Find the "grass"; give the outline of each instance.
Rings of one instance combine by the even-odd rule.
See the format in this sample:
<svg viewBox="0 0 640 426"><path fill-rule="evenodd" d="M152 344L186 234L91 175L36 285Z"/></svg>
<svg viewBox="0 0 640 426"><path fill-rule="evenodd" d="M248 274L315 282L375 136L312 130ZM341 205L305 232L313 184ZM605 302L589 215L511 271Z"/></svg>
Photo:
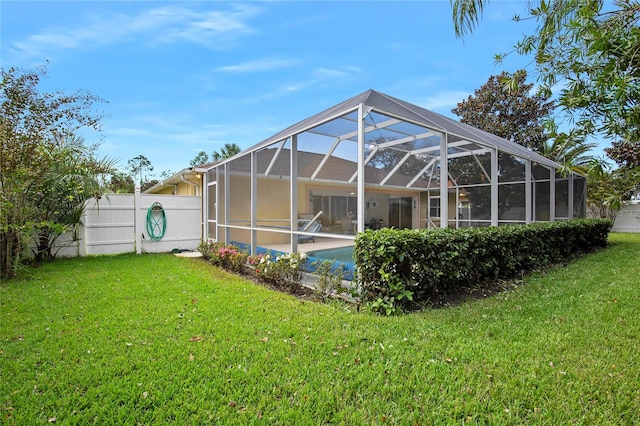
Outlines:
<svg viewBox="0 0 640 426"><path fill-rule="evenodd" d="M21 279L0 284L0 422L7 424L166 423L189 424L466 424L640 424L640 277L640 235L611 234L611 247L544 274L533 275L515 290L459 306L388 318L355 312L344 304L321 305L273 292L199 261L167 255L130 255L63 260L37 268Z"/></svg>

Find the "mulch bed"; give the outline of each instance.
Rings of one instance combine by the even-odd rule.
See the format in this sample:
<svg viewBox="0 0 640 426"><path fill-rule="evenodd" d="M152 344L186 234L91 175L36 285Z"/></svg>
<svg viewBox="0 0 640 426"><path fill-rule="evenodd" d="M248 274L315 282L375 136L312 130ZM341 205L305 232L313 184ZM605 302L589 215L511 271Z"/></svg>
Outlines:
<svg viewBox="0 0 640 426"><path fill-rule="evenodd" d="M454 291L437 295L431 299L427 305L418 307L418 309L422 309L426 308L437 309L455 306L462 304L468 301L479 300L494 296L501 293L517 288L523 281L519 279L514 279L510 280L498 280L486 283L481 286L475 287L462 287Z"/></svg>
<svg viewBox="0 0 640 426"><path fill-rule="evenodd" d="M497 280L485 283L481 286L471 287L461 287L453 291L437 294L425 304L412 303L407 306L407 311L418 311L428 309L438 309L456 306L469 301L478 300L490 297L500 293L514 289L523 282L521 279L512 279L510 280ZM291 295L301 300L306 301L320 302L322 298L312 289L302 285L279 285L265 282L260 280L254 275L250 273L242 273L241 275L257 284L274 291L277 291Z"/></svg>

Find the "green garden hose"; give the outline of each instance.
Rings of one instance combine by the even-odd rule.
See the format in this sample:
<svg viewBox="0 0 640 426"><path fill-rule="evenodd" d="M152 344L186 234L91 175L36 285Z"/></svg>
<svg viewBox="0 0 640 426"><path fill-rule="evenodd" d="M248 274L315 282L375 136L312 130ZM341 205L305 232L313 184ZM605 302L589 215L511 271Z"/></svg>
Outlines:
<svg viewBox="0 0 640 426"><path fill-rule="evenodd" d="M147 212L147 233L150 238L154 240L160 240L164 235L166 231L166 215L164 210L162 206L159 202L154 202L149 208Z"/></svg>

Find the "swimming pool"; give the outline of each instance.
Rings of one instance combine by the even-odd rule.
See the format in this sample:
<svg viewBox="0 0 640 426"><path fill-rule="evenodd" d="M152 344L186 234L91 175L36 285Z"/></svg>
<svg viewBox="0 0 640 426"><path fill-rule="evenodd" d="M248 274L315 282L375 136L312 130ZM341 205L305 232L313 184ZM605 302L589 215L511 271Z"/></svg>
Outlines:
<svg viewBox="0 0 640 426"><path fill-rule="evenodd" d="M353 259L353 246L347 246L338 248L311 251L306 253L307 259L305 263L304 270L311 273L315 272L316 268L313 264L315 261L321 262L325 260L335 261L332 270L335 270L344 264L344 269L345 275L343 279L353 281L355 270L355 263ZM273 250L258 246L257 253L262 254L270 253L275 256L286 254L284 252ZM229 243L235 245L248 252L252 249L249 244L243 243L236 241L232 241Z"/></svg>
<svg viewBox="0 0 640 426"><path fill-rule="evenodd" d="M315 261L325 261L323 260L335 261L334 269L339 267L340 265L344 265L345 269L345 280L353 280L353 276L355 271L355 265L353 257L353 246L346 246L337 248L318 250L307 252L308 260L307 265L311 265ZM311 271L312 273L316 268L310 267Z"/></svg>
<svg viewBox="0 0 640 426"><path fill-rule="evenodd" d="M348 246L347 247L343 247L321 250L317 250L306 253L309 256L324 259L333 260L350 263L354 263L353 254L354 246Z"/></svg>

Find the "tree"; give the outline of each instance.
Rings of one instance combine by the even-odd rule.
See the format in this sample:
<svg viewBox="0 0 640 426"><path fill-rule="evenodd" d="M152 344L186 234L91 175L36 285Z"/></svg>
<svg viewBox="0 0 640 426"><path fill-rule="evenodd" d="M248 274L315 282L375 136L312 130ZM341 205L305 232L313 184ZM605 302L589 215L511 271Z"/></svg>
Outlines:
<svg viewBox="0 0 640 426"><path fill-rule="evenodd" d="M108 170L109 162L94 160L92 148L84 146L83 141L75 139L75 144L66 144L80 128L99 129L101 116L92 110L94 104L103 100L87 92L81 91L68 95L62 92L42 93L38 90L39 83L46 74L46 67L41 67L34 70L2 69L0 88L0 208L0 278L11 277L20 264L30 240L36 238L36 247L45 229L61 229L68 225L74 209L95 194L91 177ZM55 200L65 196L69 203L58 204Z"/></svg>
<svg viewBox="0 0 640 426"><path fill-rule="evenodd" d="M626 202L640 195L640 142L630 143L625 143L621 141L615 141L610 148L604 149L608 157L616 162L618 168L614 169L607 167L599 173L590 173L588 181L588 205L597 216L614 220L617 213Z"/></svg>
<svg viewBox="0 0 640 426"><path fill-rule="evenodd" d="M586 176L590 173L593 168L601 165L589 152L598 145L595 143L585 143L580 133L575 131L567 133L562 133L555 135L544 143L540 153L541 154L562 166L558 171L561 175L566 176L572 172L576 172Z"/></svg>
<svg viewBox="0 0 640 426"><path fill-rule="evenodd" d="M605 148L608 157L615 161L620 167L631 169L640 168L640 141L625 143L621 141L614 141L611 148Z"/></svg>
<svg viewBox="0 0 640 426"><path fill-rule="evenodd" d="M150 172L154 170L154 168L151 163L149 159L143 155L138 155L128 161L128 169L131 173L134 176L138 175L139 179L138 183L141 187L148 181L148 177L144 172Z"/></svg>
<svg viewBox="0 0 640 426"><path fill-rule="evenodd" d="M378 149L371 159L368 165L387 172L395 167L402 161L400 168L396 171L397 174L407 176L412 178L422 170L426 166L427 162L423 156L413 155L405 159L407 152L403 150L399 150L392 147ZM392 140L382 137L377 137L367 142L372 146L375 144L382 144ZM369 156L370 152L367 152L366 156Z"/></svg>
<svg viewBox="0 0 640 426"><path fill-rule="evenodd" d="M155 179L153 179L151 180L145 181L141 187L140 189L142 193L143 192L150 188L159 183L159 180Z"/></svg>
<svg viewBox="0 0 640 426"><path fill-rule="evenodd" d="M555 105L544 96L532 94L533 84L526 84L527 72L521 69L513 74L503 72L497 76L490 76L487 82L465 100L458 103L452 112L461 118L461 122L474 126L536 151L541 151L544 143L549 137L545 130L545 122L549 121ZM506 86L507 81L516 82Z"/></svg>
<svg viewBox="0 0 640 426"><path fill-rule="evenodd" d="M191 161L190 163L191 167L205 164L209 162L209 158L208 154L204 151L200 151Z"/></svg>
<svg viewBox="0 0 640 426"><path fill-rule="evenodd" d="M587 182L587 203L592 213L601 218L607 218L613 221L616 217L617 213L626 202L637 196L640 192L640 168L618 168L613 170L606 168L605 170L590 173Z"/></svg>
<svg viewBox="0 0 640 426"><path fill-rule="evenodd" d="M527 35L514 46L513 52L524 55L534 54L535 62L541 93L550 96L555 89L559 105L568 113L575 125L586 136L602 132L611 138L620 138L626 143L640 141L640 29L640 3L632 0L616 0L605 9L603 0L540 0L535 7L530 8L528 19L536 20L537 26L534 34ZM451 0L452 4L454 28L457 35L461 37L468 33L472 33L478 24L488 0ZM503 59L508 53L495 55L498 61ZM515 20L522 19L516 15Z"/></svg>
<svg viewBox="0 0 640 426"><path fill-rule="evenodd" d="M36 261L54 260L57 252L54 247L61 236L65 234L71 234L73 241L77 240L77 230L86 205L85 201L90 198L100 199L102 190L98 175L108 173L113 170L114 162L107 159L96 161L93 157L94 147L85 146L84 139L71 133L55 134L55 139L47 152L51 162L48 166L41 171L43 179L34 183L33 191L38 195L34 200L34 214L36 219L34 241L31 249Z"/></svg>
<svg viewBox="0 0 640 426"><path fill-rule="evenodd" d="M227 143L218 151L213 151L212 156L213 161L220 161L231 157L241 152L241 148L237 144L233 143Z"/></svg>
<svg viewBox="0 0 640 426"><path fill-rule="evenodd" d="M163 180L165 180L169 178L175 174L173 171L169 170L164 170L164 171L160 173L160 178Z"/></svg>
<svg viewBox="0 0 640 426"><path fill-rule="evenodd" d="M120 172L112 174L109 182L106 186L109 190L115 193L133 193L135 189L135 183L131 175L125 174Z"/></svg>

